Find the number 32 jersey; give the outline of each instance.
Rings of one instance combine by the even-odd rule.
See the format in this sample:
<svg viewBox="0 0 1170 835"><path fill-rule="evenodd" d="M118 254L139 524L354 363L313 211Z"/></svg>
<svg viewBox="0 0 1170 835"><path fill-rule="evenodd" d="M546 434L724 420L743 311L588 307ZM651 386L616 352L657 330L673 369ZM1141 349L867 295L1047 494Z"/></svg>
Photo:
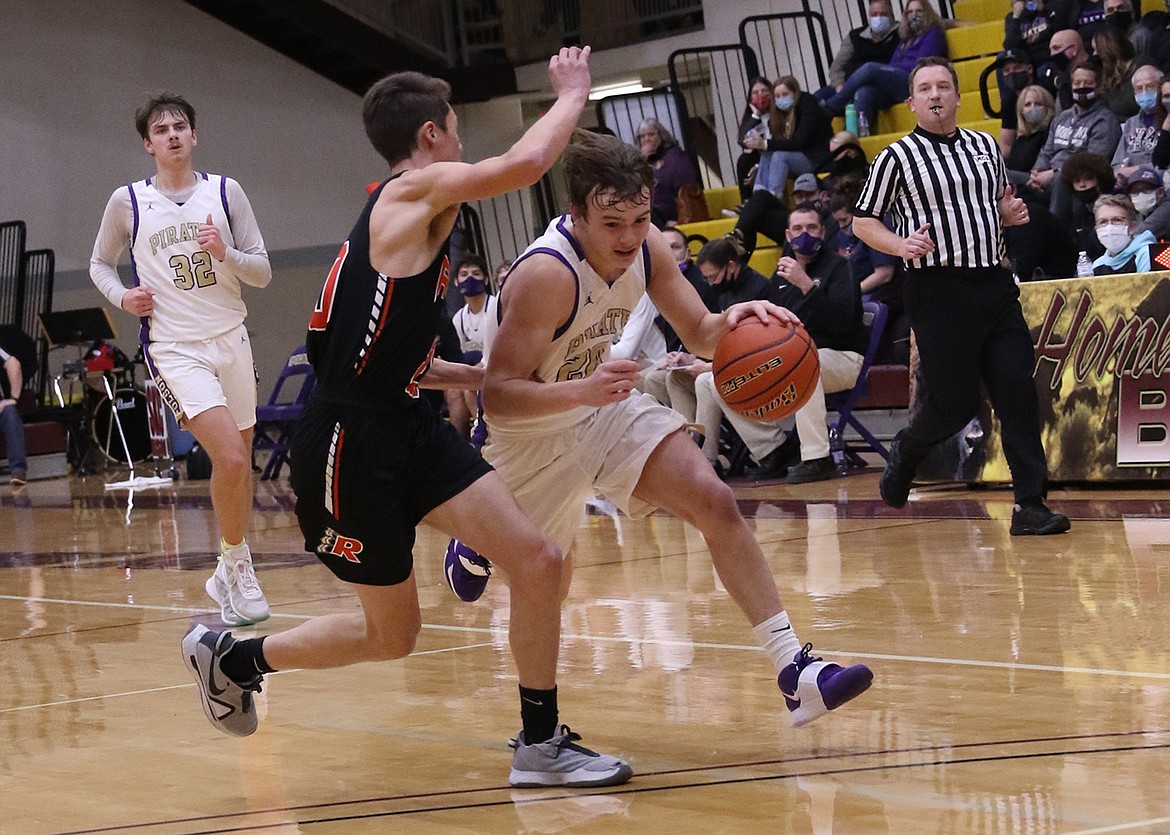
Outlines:
<svg viewBox="0 0 1170 835"><path fill-rule="evenodd" d="M166 342L210 339L242 324L247 312L241 296L241 282L263 286L271 275L266 252L246 197L237 182L221 175L197 172L196 189L180 205L162 194L149 177L114 191L108 204L91 263L91 277L111 302L119 307L124 288L113 266L128 241L134 285L144 287L153 292L154 315L143 319L142 340ZM198 231L209 215L227 248L224 261L219 261L198 245Z"/></svg>

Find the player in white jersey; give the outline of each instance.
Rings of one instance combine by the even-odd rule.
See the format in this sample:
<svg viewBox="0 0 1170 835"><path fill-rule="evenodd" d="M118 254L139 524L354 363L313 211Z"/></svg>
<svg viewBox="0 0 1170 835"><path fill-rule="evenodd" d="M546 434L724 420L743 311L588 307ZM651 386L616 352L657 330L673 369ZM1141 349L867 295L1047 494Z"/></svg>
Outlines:
<svg viewBox="0 0 1170 835"><path fill-rule="evenodd" d="M221 620L230 625L253 623L268 618L270 609L256 579L246 538L252 509L251 447L256 408L256 376L244 319L247 311L241 296L241 283L264 288L271 279L271 267L251 206L240 184L227 177L194 171L191 154L197 142L194 109L181 97L166 94L150 99L136 114L136 126L157 167L155 175L115 190L107 204L91 258L90 277L110 303L141 319L140 335L149 371L166 403L194 434L212 460L211 499L221 535L219 564L204 586L221 607ZM118 274L117 263L128 246L133 285L127 290Z"/></svg>
<svg viewBox="0 0 1170 835"><path fill-rule="evenodd" d="M723 585L747 616L774 666L794 724L802 726L868 689L873 675L864 664L843 668L810 656L811 644L801 645L781 603L766 560L732 495L685 431L683 418L648 395L632 393L639 377L637 362L608 359L611 341L646 291L689 348L708 358L727 330L752 317L797 323L794 313L765 301L738 303L719 315L709 312L682 273L664 236L650 225L652 169L635 148L613 137L579 133L564 155L571 212L555 222L513 265L501 298L501 320L490 349L483 396L491 436L484 455L515 493L524 511L568 553L588 495L596 489L632 516L660 507L696 526L704 536Z"/></svg>

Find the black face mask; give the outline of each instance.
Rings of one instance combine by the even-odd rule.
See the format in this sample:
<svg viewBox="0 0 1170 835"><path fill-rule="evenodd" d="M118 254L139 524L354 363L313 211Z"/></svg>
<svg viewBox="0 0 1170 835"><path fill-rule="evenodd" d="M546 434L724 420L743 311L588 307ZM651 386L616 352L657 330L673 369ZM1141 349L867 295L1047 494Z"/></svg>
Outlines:
<svg viewBox="0 0 1170 835"><path fill-rule="evenodd" d="M1074 190L1074 196L1087 206L1091 206L1097 199L1100 195L1100 190L1094 187L1087 190L1081 191Z"/></svg>
<svg viewBox="0 0 1170 835"><path fill-rule="evenodd" d="M1030 74L1026 71L1021 71L1004 74L1004 81L1007 88L1016 92L1020 92L1030 84Z"/></svg>
<svg viewBox="0 0 1170 835"><path fill-rule="evenodd" d="M1063 51L1055 54L1050 57L1050 61L1056 68L1061 73L1067 72L1071 61L1071 58Z"/></svg>
<svg viewBox="0 0 1170 835"><path fill-rule="evenodd" d="M1120 10L1106 17L1106 22L1117 30L1124 34L1128 31L1134 20L1134 12L1126 10Z"/></svg>
<svg viewBox="0 0 1170 835"><path fill-rule="evenodd" d="M1074 88L1072 91L1072 98L1074 103L1081 107L1088 107L1097 99L1097 91L1093 89L1083 88Z"/></svg>

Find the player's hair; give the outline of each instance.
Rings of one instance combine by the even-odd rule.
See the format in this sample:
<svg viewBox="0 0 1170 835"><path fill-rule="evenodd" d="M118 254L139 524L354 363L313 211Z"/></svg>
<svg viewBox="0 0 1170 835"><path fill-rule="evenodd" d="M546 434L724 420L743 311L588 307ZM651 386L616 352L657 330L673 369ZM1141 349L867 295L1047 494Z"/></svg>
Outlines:
<svg viewBox="0 0 1170 835"><path fill-rule="evenodd" d="M625 202L647 202L653 186L654 176L653 164L641 154L639 149L617 138L576 130L562 157L567 180L570 206L587 217L590 203L600 208L611 208Z"/></svg>
<svg viewBox="0 0 1170 835"><path fill-rule="evenodd" d="M477 253L473 252L464 252L456 263L452 275L457 276L464 267L478 267L486 278L488 275L488 265L486 259Z"/></svg>
<svg viewBox="0 0 1170 835"><path fill-rule="evenodd" d="M185 118L191 129L195 130L195 109L181 96L165 92L152 97L135 112L135 126L143 140L148 138L150 127L156 116L167 113L179 113Z"/></svg>
<svg viewBox="0 0 1170 835"><path fill-rule="evenodd" d="M434 122L439 129L445 131L450 105L451 86L445 81L412 70L388 75L372 85L365 95L362 107L363 121L367 135L374 148L392 167L410 156L416 148L418 130L428 122Z"/></svg>
<svg viewBox="0 0 1170 835"><path fill-rule="evenodd" d="M1125 213L1130 223L1136 223L1140 219L1139 214L1135 208L1129 196L1122 194L1107 194L1099 196L1093 206L1093 214L1095 219L1098 211L1103 207L1110 206L1122 209Z"/></svg>
<svg viewBox="0 0 1170 835"><path fill-rule="evenodd" d="M914 79L919 70L927 67L936 66L940 66L946 68L951 76L955 90L959 90L959 84L956 71L952 63L946 58L939 56L926 56L918 60L910 72L908 81L909 91L913 96L914 86Z"/></svg>

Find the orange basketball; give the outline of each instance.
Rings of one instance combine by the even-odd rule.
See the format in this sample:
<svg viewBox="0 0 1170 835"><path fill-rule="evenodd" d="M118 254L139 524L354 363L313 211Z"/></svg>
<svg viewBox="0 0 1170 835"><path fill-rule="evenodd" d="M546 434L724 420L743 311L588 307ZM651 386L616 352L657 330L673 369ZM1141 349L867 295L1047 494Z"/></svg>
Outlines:
<svg viewBox="0 0 1170 835"><path fill-rule="evenodd" d="M766 323L754 318L744 321L724 335L716 347L713 364L714 381L721 396L732 409L748 417L760 420L775 420L791 415L804 405L812 394L819 375L819 359L816 347L802 325L791 326L771 319Z"/></svg>

